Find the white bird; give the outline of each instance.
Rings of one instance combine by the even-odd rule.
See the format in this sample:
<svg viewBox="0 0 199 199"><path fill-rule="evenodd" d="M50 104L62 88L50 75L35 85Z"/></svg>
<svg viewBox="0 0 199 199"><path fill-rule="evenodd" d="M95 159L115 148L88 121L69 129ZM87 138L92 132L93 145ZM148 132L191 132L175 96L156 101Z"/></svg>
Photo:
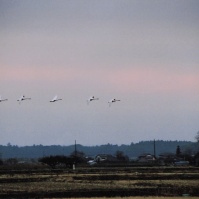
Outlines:
<svg viewBox="0 0 199 199"><path fill-rule="evenodd" d="M99 100L99 98L94 98L96 97L92 96L87 100L87 104L88 104L92 101L97 100Z"/></svg>
<svg viewBox="0 0 199 199"><path fill-rule="evenodd" d="M7 99L2 99L0 95L0 102L5 101L9 100Z"/></svg>
<svg viewBox="0 0 199 199"><path fill-rule="evenodd" d="M31 98L28 98L23 95L16 101L19 101L19 103L22 101L27 100L31 100Z"/></svg>
<svg viewBox="0 0 199 199"><path fill-rule="evenodd" d="M59 100L63 100L61 99L57 99L57 95L51 100L49 101L51 102L55 102Z"/></svg>
<svg viewBox="0 0 199 199"><path fill-rule="evenodd" d="M115 99L111 99L108 103L109 103L109 107L110 107L112 103L119 101L122 101L117 99L113 98Z"/></svg>

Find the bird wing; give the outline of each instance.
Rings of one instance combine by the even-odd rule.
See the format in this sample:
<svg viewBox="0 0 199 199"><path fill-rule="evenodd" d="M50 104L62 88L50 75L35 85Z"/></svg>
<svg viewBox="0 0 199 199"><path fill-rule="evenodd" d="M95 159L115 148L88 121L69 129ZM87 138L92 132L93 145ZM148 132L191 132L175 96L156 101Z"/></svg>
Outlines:
<svg viewBox="0 0 199 199"><path fill-rule="evenodd" d="M51 101L56 101L57 99L57 95L55 96L54 97Z"/></svg>
<svg viewBox="0 0 199 199"><path fill-rule="evenodd" d="M23 95L16 101L21 101L22 100L24 96Z"/></svg>
<svg viewBox="0 0 199 199"><path fill-rule="evenodd" d="M89 99L91 102L94 98L94 96L91 96Z"/></svg>

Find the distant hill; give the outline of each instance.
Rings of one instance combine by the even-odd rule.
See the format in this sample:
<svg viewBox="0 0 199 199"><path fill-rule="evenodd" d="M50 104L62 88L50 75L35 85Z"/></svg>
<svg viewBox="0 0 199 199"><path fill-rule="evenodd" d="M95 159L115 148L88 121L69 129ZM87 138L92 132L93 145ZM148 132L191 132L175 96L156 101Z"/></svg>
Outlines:
<svg viewBox="0 0 199 199"><path fill-rule="evenodd" d="M21 147L14 145L10 145L4 146L0 145L0 158L4 159L11 158L39 158L44 156L55 155L64 155L69 156L75 149L75 145L65 146L56 145L46 146L41 145L25 146ZM117 151L122 151L123 153L131 158L136 157L144 153L149 153L154 154L154 141L142 141L138 143L132 143L129 145L115 145L109 144L97 146L87 146L77 145L77 150L83 152L86 156L93 157L99 154L108 154L115 155ZM157 157L159 154L168 152L171 153L175 153L177 146L180 146L181 151L187 153L191 154L195 154L199 149L197 143L188 141L166 141L158 140L155 142L156 150Z"/></svg>

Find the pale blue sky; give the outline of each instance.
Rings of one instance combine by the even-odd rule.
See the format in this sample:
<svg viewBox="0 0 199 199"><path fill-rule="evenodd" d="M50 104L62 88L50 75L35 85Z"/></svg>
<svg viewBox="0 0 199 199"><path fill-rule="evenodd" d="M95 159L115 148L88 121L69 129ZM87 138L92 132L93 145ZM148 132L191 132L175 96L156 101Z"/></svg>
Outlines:
<svg viewBox="0 0 199 199"><path fill-rule="evenodd" d="M49 145L54 144L67 145L74 144L74 140L83 145L96 145L109 143L116 144L127 144L144 140L160 139L165 140L193 140L199 128L199 29L199 2L195 0L175 0L171 1L143 0L60 0L56 1L48 0L37 1L29 0L0 0L0 96L9 100L0 104L0 144L8 144L27 145L38 144ZM33 99L29 101L24 101L19 105L16 100L23 94ZM86 101L92 95L96 95L100 100L87 105ZM112 98L117 98L122 100L109 108L107 102ZM64 100L53 103L48 102L56 94Z"/></svg>

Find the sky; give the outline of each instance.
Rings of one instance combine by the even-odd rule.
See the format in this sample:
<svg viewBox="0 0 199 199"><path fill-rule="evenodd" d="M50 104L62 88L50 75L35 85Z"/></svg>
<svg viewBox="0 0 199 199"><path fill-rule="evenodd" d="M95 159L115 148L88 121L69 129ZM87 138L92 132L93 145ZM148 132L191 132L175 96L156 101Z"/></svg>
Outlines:
<svg viewBox="0 0 199 199"><path fill-rule="evenodd" d="M196 134L199 130L199 0L193 0L99 0L0 0L0 96L9 100L0 103L0 144L5 146L9 143L20 146L31 145L72 145L75 141L79 144L90 146L105 144L129 144L149 140L180 140L195 141ZM32 98L19 104L17 100L22 95ZM87 99L93 95L100 99L87 104ZM63 100L53 103L48 102L56 95ZM114 103L109 108L108 101L113 98L122 100Z"/></svg>

